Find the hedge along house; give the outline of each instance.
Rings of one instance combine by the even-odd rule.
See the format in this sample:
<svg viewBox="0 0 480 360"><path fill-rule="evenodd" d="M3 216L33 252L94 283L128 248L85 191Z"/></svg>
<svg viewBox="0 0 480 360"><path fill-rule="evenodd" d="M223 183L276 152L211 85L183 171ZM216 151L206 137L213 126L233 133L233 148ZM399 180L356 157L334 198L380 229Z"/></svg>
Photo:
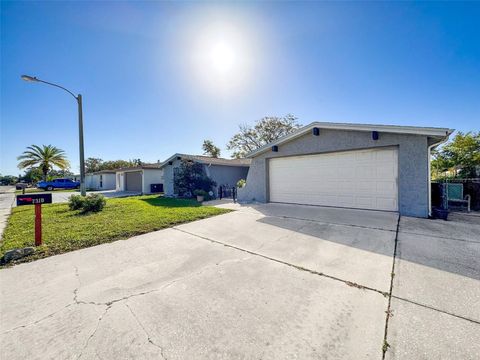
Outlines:
<svg viewBox="0 0 480 360"><path fill-rule="evenodd" d="M86 188L90 190L112 190L116 189L116 170L105 170L86 174L85 179Z"/></svg>
<svg viewBox="0 0 480 360"><path fill-rule="evenodd" d="M202 164L205 171L206 175L216 182L217 186L213 189L216 197L218 194L218 189L220 186L229 187L234 187L240 179L246 179L251 159L234 159L216 158L198 155L175 154L163 162L161 166L164 171L164 185L165 195L170 196L178 196L175 185L175 178L176 174L179 170L182 160L190 161Z"/></svg>
<svg viewBox="0 0 480 360"><path fill-rule="evenodd" d="M428 217L431 211L430 174L430 150L445 141L453 131L452 129L402 126L331 123L314 122L272 143L255 150L246 156L252 160L246 186L238 191L239 201L248 202L255 201L328 206L393 211L397 211L402 215L421 217Z"/></svg>
<svg viewBox="0 0 480 360"><path fill-rule="evenodd" d="M163 183L164 179L163 174L163 169L160 168L160 164L147 164L135 167L116 169L116 191L126 191L147 194L163 192Z"/></svg>

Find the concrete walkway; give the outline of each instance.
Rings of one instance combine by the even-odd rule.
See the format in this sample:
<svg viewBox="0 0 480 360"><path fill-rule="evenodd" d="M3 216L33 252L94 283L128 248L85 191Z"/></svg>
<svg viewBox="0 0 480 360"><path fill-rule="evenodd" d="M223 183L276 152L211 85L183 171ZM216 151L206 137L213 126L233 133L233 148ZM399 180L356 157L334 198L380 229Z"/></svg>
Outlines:
<svg viewBox="0 0 480 360"><path fill-rule="evenodd" d="M479 353L480 309L480 224L436 221L398 217L395 213L269 204L254 206L235 206L239 211L112 243L102 245L0 270L1 294L0 358L18 359L383 359L477 359ZM395 274L393 285L391 279L392 267Z"/></svg>
<svg viewBox="0 0 480 360"><path fill-rule="evenodd" d="M15 196L15 187L11 186L0 186L0 239L2 238L3 232L6 226L8 218L11 212L11 209L14 204Z"/></svg>

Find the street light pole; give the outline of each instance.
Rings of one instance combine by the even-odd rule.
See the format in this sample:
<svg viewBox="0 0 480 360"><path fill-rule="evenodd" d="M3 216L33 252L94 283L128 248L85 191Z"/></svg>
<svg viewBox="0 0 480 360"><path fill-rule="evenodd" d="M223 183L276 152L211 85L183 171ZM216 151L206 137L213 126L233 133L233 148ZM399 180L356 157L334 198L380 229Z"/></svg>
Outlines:
<svg viewBox="0 0 480 360"><path fill-rule="evenodd" d="M81 195L84 196L86 195L85 178L84 151L84 147L83 124L83 116L82 99L82 95L78 94L77 98L78 108L78 118L79 134L79 138L80 170L80 187Z"/></svg>
<svg viewBox="0 0 480 360"><path fill-rule="evenodd" d="M78 118L79 134L80 172L80 187L81 195L86 196L85 177L84 152L83 120L82 95L80 94L76 95L69 90L59 85L52 83L27 75L22 75L21 77L24 81L33 82L39 82L59 88L67 92L76 99L78 106Z"/></svg>

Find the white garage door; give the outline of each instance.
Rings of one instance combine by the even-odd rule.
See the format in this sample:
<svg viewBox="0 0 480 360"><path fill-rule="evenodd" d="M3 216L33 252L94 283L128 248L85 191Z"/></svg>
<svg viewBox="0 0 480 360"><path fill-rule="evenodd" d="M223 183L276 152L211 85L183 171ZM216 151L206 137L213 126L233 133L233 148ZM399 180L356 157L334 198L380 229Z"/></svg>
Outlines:
<svg viewBox="0 0 480 360"><path fill-rule="evenodd" d="M317 205L396 211L398 207L398 191L397 187L398 165L397 149L386 149L366 150L277 158L269 159L269 173L270 201L275 202Z"/></svg>

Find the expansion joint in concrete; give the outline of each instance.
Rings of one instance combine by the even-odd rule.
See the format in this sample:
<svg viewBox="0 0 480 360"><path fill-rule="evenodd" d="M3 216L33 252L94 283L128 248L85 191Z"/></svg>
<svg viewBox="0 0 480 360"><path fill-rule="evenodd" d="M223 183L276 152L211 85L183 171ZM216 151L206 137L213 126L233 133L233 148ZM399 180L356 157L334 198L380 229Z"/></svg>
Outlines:
<svg viewBox="0 0 480 360"><path fill-rule="evenodd" d="M257 252L245 249L219 241L211 239L207 237L202 236L180 229L174 226L172 229L191 235L204 240L249 254L258 257L271 261L294 268L301 271L307 272L311 274L321 276L333 280L341 282L346 285L360 289L372 291L383 295L384 296L388 296L388 293L377 289L366 286L353 282L330 275L317 271L293 264L279 259L273 258Z"/></svg>

